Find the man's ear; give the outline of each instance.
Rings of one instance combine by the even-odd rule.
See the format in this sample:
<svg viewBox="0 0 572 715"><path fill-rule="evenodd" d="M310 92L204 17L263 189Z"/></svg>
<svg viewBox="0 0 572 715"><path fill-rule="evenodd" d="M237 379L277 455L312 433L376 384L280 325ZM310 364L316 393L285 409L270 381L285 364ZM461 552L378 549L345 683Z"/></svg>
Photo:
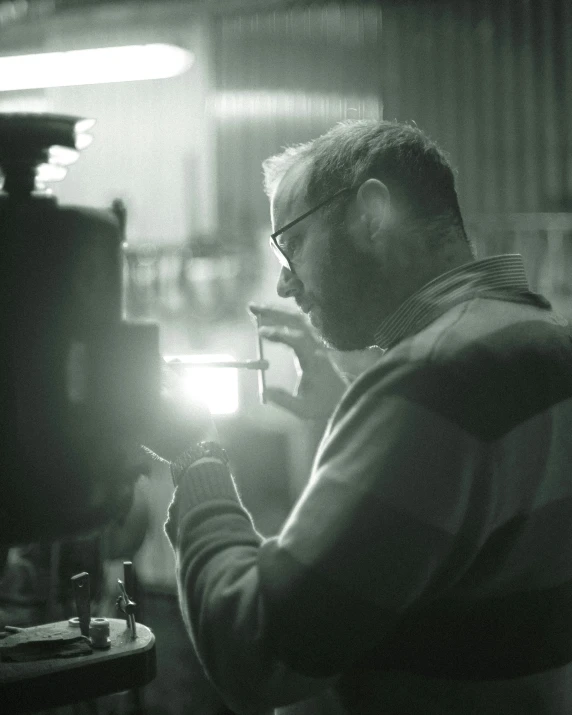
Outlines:
<svg viewBox="0 0 572 715"><path fill-rule="evenodd" d="M369 178L358 189L356 202L361 221L365 223L370 240L374 240L389 224L391 207L389 190L385 184L379 180L374 178Z"/></svg>

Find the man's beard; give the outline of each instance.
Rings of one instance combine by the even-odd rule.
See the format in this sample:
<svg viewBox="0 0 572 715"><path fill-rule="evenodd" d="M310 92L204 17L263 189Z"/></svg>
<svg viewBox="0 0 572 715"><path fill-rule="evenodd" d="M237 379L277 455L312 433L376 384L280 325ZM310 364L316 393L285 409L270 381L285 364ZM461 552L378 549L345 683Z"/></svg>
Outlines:
<svg viewBox="0 0 572 715"><path fill-rule="evenodd" d="M374 256L357 248L347 235L342 225L333 230L330 235L330 250L328 260L321 270L319 288L311 298L313 308L310 312L310 320L319 333L325 344L337 350L348 351L364 349L375 344L374 333L379 321L379 307L382 280L380 268Z"/></svg>

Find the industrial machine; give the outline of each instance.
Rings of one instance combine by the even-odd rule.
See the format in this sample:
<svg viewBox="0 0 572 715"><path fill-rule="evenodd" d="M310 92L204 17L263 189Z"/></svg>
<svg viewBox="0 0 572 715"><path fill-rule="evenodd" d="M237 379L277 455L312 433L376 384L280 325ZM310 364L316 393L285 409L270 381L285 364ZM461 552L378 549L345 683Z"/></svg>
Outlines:
<svg viewBox="0 0 572 715"><path fill-rule="evenodd" d="M139 444L152 429L161 380L158 326L148 323L130 323L123 319L122 256L125 217L118 202L109 210L60 205L51 192L42 187L43 181L61 177L91 137L85 133L93 121L62 115L0 114L0 170L4 180L0 198L0 558L12 544L47 542L96 530L128 513L139 473L129 461L130 445ZM0 631L0 711L28 712L140 687L155 677L155 643L152 631L135 621L135 605L121 581L120 603L127 619L90 617L89 574L83 572L73 577L77 618L21 628L2 621Z"/></svg>
<svg viewBox="0 0 572 715"><path fill-rule="evenodd" d="M139 324L126 322L122 315L122 250L124 218L118 205L109 210L61 205L40 183L62 170L91 139L85 132L94 121L53 114L0 114L0 170L5 178L0 198L0 363L0 546L68 535L100 526L128 508L136 476L126 462L125 446L137 440L150 426L160 387L160 364L158 326L149 323Z"/></svg>

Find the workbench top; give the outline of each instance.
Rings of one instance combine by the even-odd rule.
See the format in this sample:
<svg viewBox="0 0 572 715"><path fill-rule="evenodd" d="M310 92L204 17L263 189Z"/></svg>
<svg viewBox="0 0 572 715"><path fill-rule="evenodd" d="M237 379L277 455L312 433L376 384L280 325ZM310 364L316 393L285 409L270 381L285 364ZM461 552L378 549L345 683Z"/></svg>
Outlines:
<svg viewBox="0 0 572 715"><path fill-rule="evenodd" d="M110 647L106 649L94 649L92 653L71 657L58 657L26 662L0 661L0 711L15 713L64 705L143 686L153 679L156 671L155 654L155 637L150 629L137 622L137 638L133 640L124 619L109 618L110 630ZM0 641L0 648L21 644L28 641L65 639L80 635L79 627L70 625L68 621L61 621L23 629Z"/></svg>

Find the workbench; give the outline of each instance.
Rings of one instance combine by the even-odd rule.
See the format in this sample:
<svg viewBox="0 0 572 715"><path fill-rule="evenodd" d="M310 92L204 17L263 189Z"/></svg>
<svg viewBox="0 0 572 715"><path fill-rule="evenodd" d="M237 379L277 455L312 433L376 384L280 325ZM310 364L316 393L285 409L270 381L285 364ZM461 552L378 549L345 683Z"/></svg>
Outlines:
<svg viewBox="0 0 572 715"><path fill-rule="evenodd" d="M109 618L110 630L110 646L106 649L95 649L90 653L72 657L55 657L27 662L9 662L2 657L0 664L0 712L6 715L32 712L54 707L58 707L144 686L156 676L155 638L151 630L142 624L136 623L136 638L133 639L124 619ZM67 620L26 628L0 641L0 657L3 648L21 644L27 641L67 639L79 633Z"/></svg>

